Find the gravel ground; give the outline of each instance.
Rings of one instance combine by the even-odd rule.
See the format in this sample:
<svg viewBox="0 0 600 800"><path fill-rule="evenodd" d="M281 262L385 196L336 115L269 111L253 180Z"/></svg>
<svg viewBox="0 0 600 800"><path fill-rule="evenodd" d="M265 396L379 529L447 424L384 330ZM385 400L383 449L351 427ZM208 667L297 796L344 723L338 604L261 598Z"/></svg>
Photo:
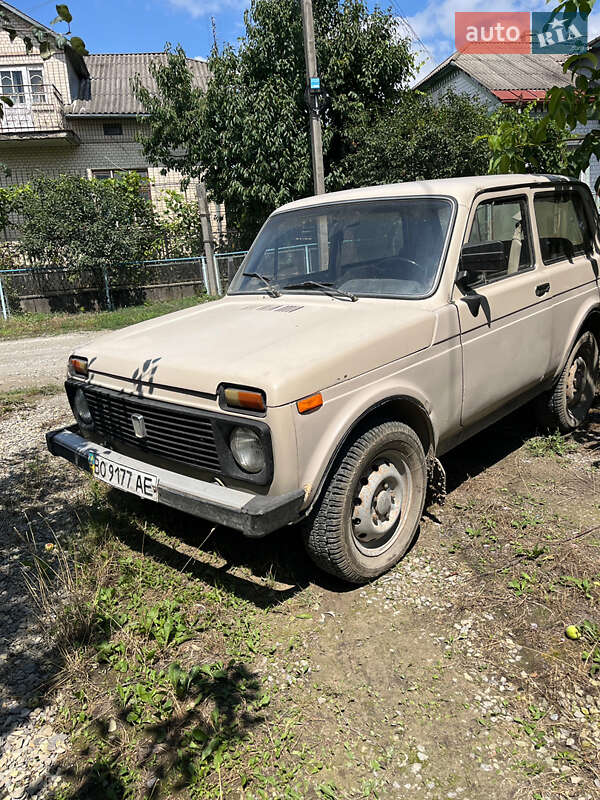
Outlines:
<svg viewBox="0 0 600 800"><path fill-rule="evenodd" d="M61 395L42 399L37 408L14 413L0 423L0 605L2 609L0 616L0 798L44 798L60 778L54 772L57 760L66 748L66 737L54 728L59 709L43 699L44 689L52 680L56 659L41 635L40 619L32 605L23 576L22 566L31 551L27 539L28 535L35 539L38 551L43 552L46 543L54 542L53 530L73 530L73 522L66 493L73 497L73 491L81 480L76 472L65 470L60 462L55 464L45 450L44 434L48 429L67 423L71 416L66 398ZM45 502L43 486L49 476L60 492L52 495L51 503ZM57 346L64 353L68 348L64 341L69 337L55 337L64 343ZM9 342L13 347L22 343Z"/></svg>
<svg viewBox="0 0 600 800"><path fill-rule="evenodd" d="M79 332L46 337L27 338L0 342L0 392L26 386L40 386L55 383L60 383L65 379L67 358L81 344L99 335L98 332Z"/></svg>

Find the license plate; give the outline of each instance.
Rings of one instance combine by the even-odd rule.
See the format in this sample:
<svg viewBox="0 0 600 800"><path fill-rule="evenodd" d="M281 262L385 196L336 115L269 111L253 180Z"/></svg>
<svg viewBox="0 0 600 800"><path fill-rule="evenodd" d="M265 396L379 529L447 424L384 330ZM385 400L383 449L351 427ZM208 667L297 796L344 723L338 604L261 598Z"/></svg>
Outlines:
<svg viewBox="0 0 600 800"><path fill-rule="evenodd" d="M93 475L102 481L112 486L137 495L145 499L157 500L157 477L119 464L96 453L88 453L88 459Z"/></svg>

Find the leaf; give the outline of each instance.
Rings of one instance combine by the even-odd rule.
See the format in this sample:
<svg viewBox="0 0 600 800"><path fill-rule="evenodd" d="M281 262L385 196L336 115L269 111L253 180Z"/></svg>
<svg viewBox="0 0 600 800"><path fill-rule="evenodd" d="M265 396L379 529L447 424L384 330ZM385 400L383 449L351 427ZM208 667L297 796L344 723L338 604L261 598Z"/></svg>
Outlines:
<svg viewBox="0 0 600 800"><path fill-rule="evenodd" d="M0 101L6 105L10 107L12 107L14 103L13 104L13 100L10 97L6 96L0 96Z"/></svg>
<svg viewBox="0 0 600 800"><path fill-rule="evenodd" d="M67 23L72 23L72 16L67 5L65 4L59 4L55 6L59 19Z"/></svg>
<svg viewBox="0 0 600 800"><path fill-rule="evenodd" d="M89 55L89 53L82 38L77 36L72 36L70 40L70 45L74 51L83 56Z"/></svg>
<svg viewBox="0 0 600 800"><path fill-rule="evenodd" d="M53 49L48 41L44 41L40 43L40 55L43 60L49 59L53 54Z"/></svg>

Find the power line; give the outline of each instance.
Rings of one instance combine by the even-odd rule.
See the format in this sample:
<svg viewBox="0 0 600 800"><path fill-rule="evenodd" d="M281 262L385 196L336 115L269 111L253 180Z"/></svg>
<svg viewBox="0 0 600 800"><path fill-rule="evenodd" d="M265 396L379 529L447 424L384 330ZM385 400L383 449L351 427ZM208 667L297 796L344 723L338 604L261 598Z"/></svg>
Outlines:
<svg viewBox="0 0 600 800"><path fill-rule="evenodd" d="M398 20L410 38L414 41L418 43L433 62L435 61L434 57L432 53L419 36L408 20L403 10L396 0L391 0L392 6L396 12Z"/></svg>

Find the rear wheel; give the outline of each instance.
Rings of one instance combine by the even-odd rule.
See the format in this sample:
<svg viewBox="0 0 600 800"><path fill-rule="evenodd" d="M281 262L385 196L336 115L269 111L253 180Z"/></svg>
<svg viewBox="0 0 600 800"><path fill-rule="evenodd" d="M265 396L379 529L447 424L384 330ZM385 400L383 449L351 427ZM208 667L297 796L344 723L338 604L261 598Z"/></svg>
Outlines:
<svg viewBox="0 0 600 800"><path fill-rule="evenodd" d="M326 571L352 583L363 583L390 569L406 552L418 527L424 504L427 482L426 460L420 440L411 428L399 422L385 422L363 433L346 448L307 523L305 541L308 552L317 565Z"/></svg>
<svg viewBox="0 0 600 800"><path fill-rule="evenodd" d="M581 335L571 351L559 378L551 392L540 399L538 409L540 422L545 428L566 433L573 431L585 420L594 400L599 369L599 358L598 343L595 336L589 331Z"/></svg>

